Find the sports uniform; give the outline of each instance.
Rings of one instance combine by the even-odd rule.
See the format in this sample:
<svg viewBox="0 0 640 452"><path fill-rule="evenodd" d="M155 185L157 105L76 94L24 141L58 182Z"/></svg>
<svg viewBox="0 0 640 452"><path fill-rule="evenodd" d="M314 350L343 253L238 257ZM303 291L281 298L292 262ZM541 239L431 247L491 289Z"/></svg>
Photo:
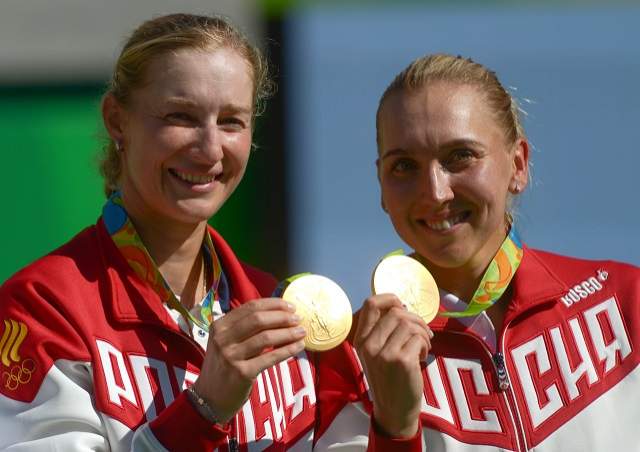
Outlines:
<svg viewBox="0 0 640 452"><path fill-rule="evenodd" d="M485 312L474 318L460 319L438 317L429 325L435 334L430 353L422 369L425 383L421 414L421 427L414 437L406 440L390 438L377 431L370 417L372 405L367 383L355 351L348 340L338 348L318 356L318 419L315 437L315 451L334 450L426 451L509 450L566 451L606 450L625 451L640 450L640 366L640 268L611 261L590 261L565 257L525 247L522 261L511 283L512 299L505 315L503 331L498 339ZM463 310L466 305L451 294L441 293L441 309Z"/></svg>
<svg viewBox="0 0 640 452"><path fill-rule="evenodd" d="M247 450L247 443L254 450L310 449L315 403L312 369L305 352L265 371L257 377L249 398L235 418L224 428L211 424L195 410L183 390L197 379L207 341L207 333L195 327L193 337L184 332L154 290L140 278L121 254L101 219L62 247L19 272L0 287L0 449L37 451L42 450L216 450ZM231 309L249 300L270 295L275 285L272 277L240 262L216 231L208 229L223 270Z"/></svg>

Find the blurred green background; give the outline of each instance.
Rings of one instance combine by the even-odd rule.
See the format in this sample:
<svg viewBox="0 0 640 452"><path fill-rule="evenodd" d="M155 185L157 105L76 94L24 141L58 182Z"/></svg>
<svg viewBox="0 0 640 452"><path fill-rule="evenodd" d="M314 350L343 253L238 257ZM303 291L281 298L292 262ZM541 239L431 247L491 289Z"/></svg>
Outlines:
<svg viewBox="0 0 640 452"><path fill-rule="evenodd" d="M73 87L4 87L0 88L0 136L4 137L3 144L7 165L4 177L4 215L0 237L3 258L0 262L0 282L4 280L19 268L36 258L52 250L53 245L61 244L85 226L95 222L103 198L101 182L97 175L96 155L99 145L98 108L101 86Z"/></svg>

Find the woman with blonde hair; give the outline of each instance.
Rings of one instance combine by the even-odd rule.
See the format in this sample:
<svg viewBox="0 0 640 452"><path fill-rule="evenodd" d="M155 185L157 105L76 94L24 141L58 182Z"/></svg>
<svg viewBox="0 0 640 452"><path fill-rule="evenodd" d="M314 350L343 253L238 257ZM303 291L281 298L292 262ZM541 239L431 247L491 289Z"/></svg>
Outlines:
<svg viewBox="0 0 640 452"><path fill-rule="evenodd" d="M240 262L226 242L206 221L219 210L243 178L250 152L255 117L270 88L266 64L260 53L227 19L176 13L149 20L135 30L123 48L102 105L102 116L109 136L102 167L108 199L97 224L82 231L68 243L14 275L0 290L0 450L225 450L309 448L315 401L311 367L303 350L304 331L291 305L271 295L276 283L272 276Z"/></svg>
<svg viewBox="0 0 640 452"><path fill-rule="evenodd" d="M377 170L382 204L399 236L414 250L412 256L428 269L440 290L440 314L428 324L405 308L394 294L378 294L368 298L354 320L351 338L339 348L321 355L318 366L318 417L314 450L447 451L491 450L581 451L635 449L640 442L636 424L640 411L637 399L640 377L640 268L618 262L577 259L529 248L519 239L510 209L511 201L526 188L529 178L529 145L519 118L518 106L493 73L477 62L457 56L438 54L416 59L392 81L380 100L376 119L378 150Z"/></svg>

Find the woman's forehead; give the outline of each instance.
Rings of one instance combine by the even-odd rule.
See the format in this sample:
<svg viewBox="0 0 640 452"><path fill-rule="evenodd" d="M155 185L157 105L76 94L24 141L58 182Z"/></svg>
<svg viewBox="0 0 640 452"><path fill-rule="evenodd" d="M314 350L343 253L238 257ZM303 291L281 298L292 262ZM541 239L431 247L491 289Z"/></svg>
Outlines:
<svg viewBox="0 0 640 452"><path fill-rule="evenodd" d="M404 90L393 93L386 99L381 110L379 127L382 152L386 148L411 146L438 147L440 143L463 140L480 141L491 139L501 132L489 108L481 91L470 85L443 83L430 84L418 89Z"/></svg>
<svg viewBox="0 0 640 452"><path fill-rule="evenodd" d="M222 48L210 51L193 49L183 49L168 53L162 57L155 57L146 69L145 82L139 91L148 95L176 99L205 99L215 93L232 97L235 102L246 104L251 107L253 95L253 80L251 71L243 56L233 49Z"/></svg>

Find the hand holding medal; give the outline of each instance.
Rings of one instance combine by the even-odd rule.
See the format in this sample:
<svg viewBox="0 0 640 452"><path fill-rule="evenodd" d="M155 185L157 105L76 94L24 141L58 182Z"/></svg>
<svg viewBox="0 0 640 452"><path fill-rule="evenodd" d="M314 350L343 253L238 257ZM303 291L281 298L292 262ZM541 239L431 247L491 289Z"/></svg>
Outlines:
<svg viewBox="0 0 640 452"><path fill-rule="evenodd" d="M350 330L352 321L352 311L348 297L338 284L323 276L307 273L303 273L289 278L279 285L274 295L282 298L296 307L296 314L302 318L301 325L305 328L306 334L304 340L306 349L312 351L325 351L333 348L340 344L347 336Z"/></svg>
<svg viewBox="0 0 640 452"><path fill-rule="evenodd" d="M427 324L434 319L439 309L439 292L434 278L420 262L404 254L399 250L384 257L377 265L372 276L372 294L390 293L395 294L409 311L421 317Z"/></svg>

